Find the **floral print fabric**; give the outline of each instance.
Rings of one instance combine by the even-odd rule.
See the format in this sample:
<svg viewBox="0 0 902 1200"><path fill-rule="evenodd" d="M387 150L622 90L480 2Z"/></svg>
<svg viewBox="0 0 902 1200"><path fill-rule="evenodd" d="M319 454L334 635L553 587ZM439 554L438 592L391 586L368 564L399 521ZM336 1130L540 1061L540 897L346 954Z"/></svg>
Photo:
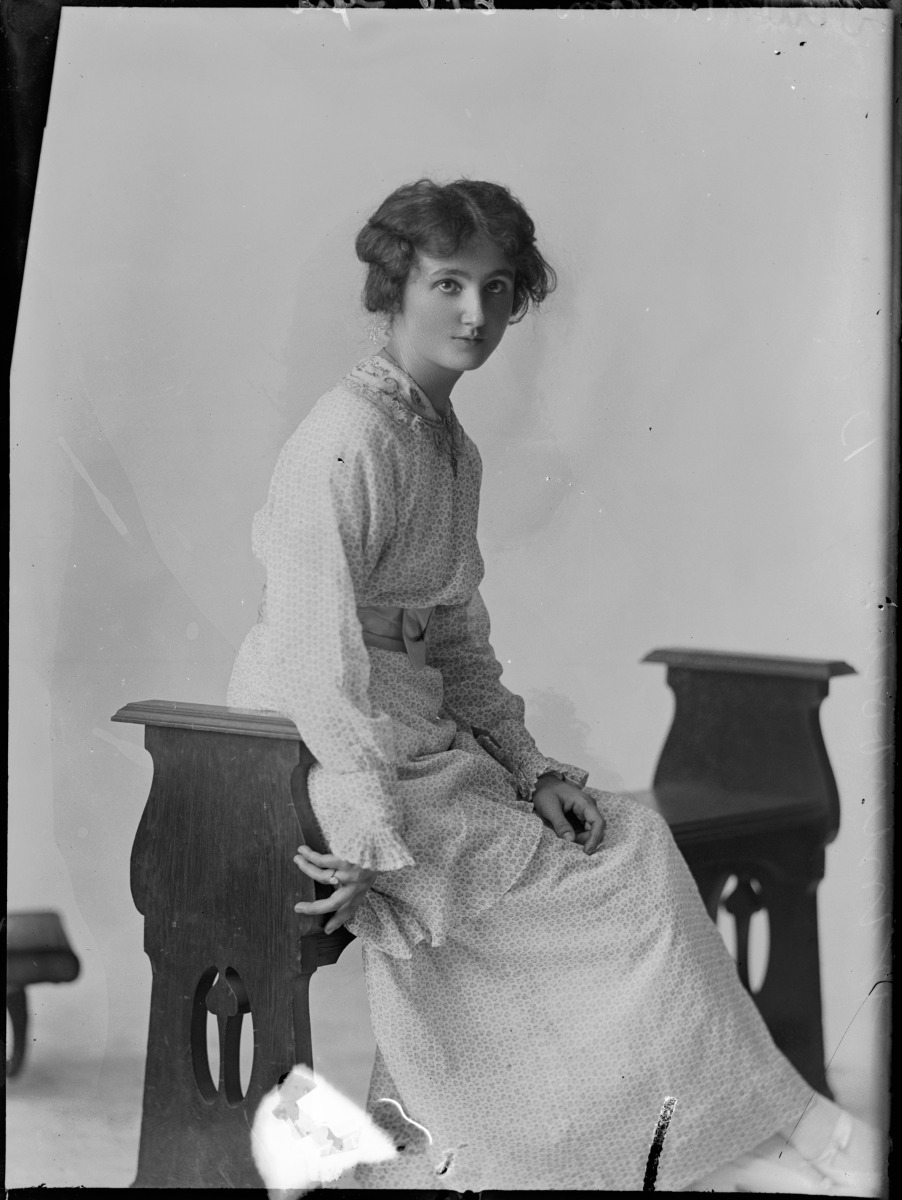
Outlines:
<svg viewBox="0 0 902 1200"><path fill-rule="evenodd" d="M572 1189L642 1191L659 1115L668 1096L676 1101L658 1162L654 1191L678 1191L799 1119L813 1092L776 1048L699 897L693 879L662 818L629 798L595 794L608 825L603 845L592 857L543 828L533 859L509 891L479 918L454 932L441 948L418 945L409 961L384 955L364 941L364 965L378 1051L368 1102L373 1116L404 1148L393 1162L357 1169L357 1181L367 1188L444 1188L461 1191ZM396 1103L433 1138L431 1142L399 1114Z"/></svg>

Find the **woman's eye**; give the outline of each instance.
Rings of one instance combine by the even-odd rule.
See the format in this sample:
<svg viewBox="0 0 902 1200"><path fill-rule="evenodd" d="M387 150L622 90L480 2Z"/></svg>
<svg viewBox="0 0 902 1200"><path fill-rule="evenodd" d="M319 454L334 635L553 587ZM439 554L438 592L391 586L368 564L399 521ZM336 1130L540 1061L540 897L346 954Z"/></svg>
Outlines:
<svg viewBox="0 0 902 1200"><path fill-rule="evenodd" d="M437 286L442 290L448 293L451 293L459 289L459 285L455 280L448 279L439 281Z"/></svg>
<svg viewBox="0 0 902 1200"><path fill-rule="evenodd" d="M508 290L508 283L504 280L495 280L488 285L488 289L494 294L503 294Z"/></svg>

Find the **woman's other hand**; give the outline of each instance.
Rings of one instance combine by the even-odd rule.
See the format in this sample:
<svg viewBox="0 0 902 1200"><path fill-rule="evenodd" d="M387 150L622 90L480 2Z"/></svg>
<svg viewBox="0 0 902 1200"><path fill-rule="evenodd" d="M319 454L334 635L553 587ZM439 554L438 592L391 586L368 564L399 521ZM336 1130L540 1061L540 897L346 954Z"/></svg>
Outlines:
<svg viewBox="0 0 902 1200"><path fill-rule="evenodd" d="M294 907L295 912L311 915L329 913L333 914L325 924L324 933L329 934L351 921L377 877L378 872L357 866L331 854L321 854L302 844L293 860L304 874L318 882L330 885L335 889L332 896L325 899L298 903Z"/></svg>
<svg viewBox="0 0 902 1200"><path fill-rule="evenodd" d="M539 777L532 799L535 813L561 838L581 844L586 854L593 854L602 842L605 829L605 821L593 799L575 785L554 775L549 774Z"/></svg>

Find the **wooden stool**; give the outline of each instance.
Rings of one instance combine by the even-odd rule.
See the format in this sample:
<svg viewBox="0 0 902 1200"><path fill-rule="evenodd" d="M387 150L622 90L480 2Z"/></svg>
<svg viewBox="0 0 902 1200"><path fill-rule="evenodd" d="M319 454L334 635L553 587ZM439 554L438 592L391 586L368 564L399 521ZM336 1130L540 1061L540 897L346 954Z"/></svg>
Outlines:
<svg viewBox="0 0 902 1200"><path fill-rule="evenodd" d="M154 779L132 852L132 894L145 919L145 946L153 973L143 1111L136 1187L263 1187L250 1156L249 1129L258 1103L296 1062L313 1066L308 998L312 972L335 961L353 936L343 929L328 937L321 932L322 921L293 913L293 903L332 894L299 871L291 860L301 842L326 851L305 787L312 759L292 722L279 716L206 705L149 700L127 705L112 719L145 725L145 745L154 760ZM755 999L777 1043L811 1083L825 1092L815 890L823 872L824 848L838 829L838 798L816 717L831 676L852 671L844 664L679 651L656 651L644 661L666 662L678 707L650 791L632 793L666 817L714 918L727 878L735 873L742 885L731 905L739 924L739 972L745 983L749 909L761 903L770 916L771 950L766 980ZM247 1088L240 1082L239 1055L242 1021L253 1022L254 1060ZM206 1040L207 1012L217 1016L220 1046L218 1080L210 1072Z"/></svg>
<svg viewBox="0 0 902 1200"><path fill-rule="evenodd" d="M52 910L27 912L9 912L7 920L6 959L7 980L6 1005L12 1028L13 1041L11 1050L7 1048L7 1077L14 1077L22 1068L26 1053L28 1028L27 985L46 982L58 983L73 981L79 974L80 964L68 941L58 914Z"/></svg>

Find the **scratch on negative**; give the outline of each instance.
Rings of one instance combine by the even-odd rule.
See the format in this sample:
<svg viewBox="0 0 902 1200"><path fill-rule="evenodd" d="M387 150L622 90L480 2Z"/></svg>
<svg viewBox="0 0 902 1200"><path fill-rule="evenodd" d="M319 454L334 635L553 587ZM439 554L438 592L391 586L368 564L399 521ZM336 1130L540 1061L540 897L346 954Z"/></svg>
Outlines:
<svg viewBox="0 0 902 1200"><path fill-rule="evenodd" d="M85 481L93 493L99 506L119 534L123 536L128 536L128 528L118 515L110 501L99 491L84 466L73 452L64 438L60 436L58 441L79 474Z"/></svg>
<svg viewBox="0 0 902 1200"><path fill-rule="evenodd" d="M453 1165L456 1152L455 1148L447 1151L446 1151L440 1164L435 1169L435 1174L439 1175L443 1175L447 1173ZM468 1145L467 1143L463 1143L456 1149L461 1149Z"/></svg>
<svg viewBox="0 0 902 1200"><path fill-rule="evenodd" d="M842 460L847 463L852 458L876 442L879 439L875 437L853 451Z"/></svg>
<svg viewBox="0 0 902 1200"><path fill-rule="evenodd" d="M648 1157L643 1187L644 1192L655 1190L655 1182L657 1174L658 1163L666 1134L677 1100L676 1097L664 1097L664 1103L661 1110L652 1144Z"/></svg>
<svg viewBox="0 0 902 1200"><path fill-rule="evenodd" d="M430 1145L433 1141L432 1134L422 1125L408 1117L399 1102L390 1097L385 1097L377 1099L376 1103L390 1103L396 1106L404 1119L410 1124L423 1131L429 1140Z"/></svg>

